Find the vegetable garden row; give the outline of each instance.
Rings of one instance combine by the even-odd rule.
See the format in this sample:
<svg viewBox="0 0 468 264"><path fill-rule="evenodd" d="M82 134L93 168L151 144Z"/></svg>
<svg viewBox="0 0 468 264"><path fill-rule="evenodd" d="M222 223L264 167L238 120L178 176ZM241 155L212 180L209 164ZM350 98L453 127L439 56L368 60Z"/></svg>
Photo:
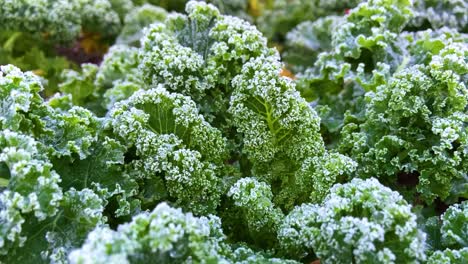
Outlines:
<svg viewBox="0 0 468 264"><path fill-rule="evenodd" d="M468 262L468 0L210 0L206 1L160 0L0 0L0 89L0 263L80 263L84 264L163 263L394 263L463 264Z"/></svg>

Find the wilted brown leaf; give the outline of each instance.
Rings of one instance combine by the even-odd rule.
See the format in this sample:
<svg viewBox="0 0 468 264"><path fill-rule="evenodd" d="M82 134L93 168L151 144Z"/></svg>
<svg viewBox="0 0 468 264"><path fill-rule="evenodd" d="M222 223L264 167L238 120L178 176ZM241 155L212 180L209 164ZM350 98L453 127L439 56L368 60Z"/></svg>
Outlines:
<svg viewBox="0 0 468 264"><path fill-rule="evenodd" d="M86 33L85 31L79 41L81 48L88 54L96 54L94 53L104 54L106 53L108 49L108 45L102 42L101 34L97 33Z"/></svg>
<svg viewBox="0 0 468 264"><path fill-rule="evenodd" d="M295 79L296 79L295 75L292 72L285 68L283 68L280 74L282 76L287 77L294 80Z"/></svg>

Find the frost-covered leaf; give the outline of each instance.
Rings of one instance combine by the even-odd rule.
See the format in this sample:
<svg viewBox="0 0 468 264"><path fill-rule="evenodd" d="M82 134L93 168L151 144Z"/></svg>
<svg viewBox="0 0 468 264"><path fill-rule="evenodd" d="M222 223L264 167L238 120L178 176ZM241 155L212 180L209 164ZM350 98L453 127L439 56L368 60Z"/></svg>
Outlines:
<svg viewBox="0 0 468 264"><path fill-rule="evenodd" d="M120 103L114 108L111 114L113 118L112 123L115 133L125 139L129 148L135 148L136 157L132 162L134 169L145 172L139 175L140 179L160 178L164 180L165 185L170 195L179 205L198 213L211 212L218 206L221 193L221 171L226 153L225 140L217 129L210 126L198 112L194 102L187 97L174 93L170 93L161 86L147 91L139 91L127 100Z"/></svg>
<svg viewBox="0 0 468 264"><path fill-rule="evenodd" d="M374 178L366 180L354 179L349 183L335 185L325 199L322 205L306 204L297 207L287 216L282 224L278 233L278 239L287 252L296 256L303 257L314 252L324 263L347 263L351 260L356 263L422 263L425 259L425 234L417 229L416 215L411 212L411 208L401 195L382 185Z"/></svg>

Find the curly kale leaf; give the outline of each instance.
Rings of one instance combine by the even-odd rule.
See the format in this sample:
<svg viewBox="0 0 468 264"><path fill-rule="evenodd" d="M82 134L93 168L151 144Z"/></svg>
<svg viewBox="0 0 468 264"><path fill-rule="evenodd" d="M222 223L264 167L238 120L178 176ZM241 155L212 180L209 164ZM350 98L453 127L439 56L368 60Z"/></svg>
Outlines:
<svg viewBox="0 0 468 264"><path fill-rule="evenodd" d="M139 53L139 49L123 45L118 44L111 47L108 52L104 57L103 61L99 67L96 77L95 84L102 94L102 101L99 101L108 111L118 102L129 98L132 94L138 90L148 88L142 80L142 73L137 69L140 62Z"/></svg>
<svg viewBox="0 0 468 264"><path fill-rule="evenodd" d="M378 68L379 64L385 63L389 66L391 71L395 71L400 66L404 59L405 55L405 44L398 36L412 15L410 1L386 0L372 0L367 2L362 3L350 11L350 13L340 25L331 34L331 44L334 49L322 53L316 63L313 67L305 71L302 77L308 86L305 88L316 89L322 89L321 83L328 82L342 87L347 79L355 79L358 73L367 79L372 79L372 71ZM363 87L368 90L376 87Z"/></svg>
<svg viewBox="0 0 468 264"><path fill-rule="evenodd" d="M158 22L162 22L166 19L167 15L166 10L160 7L148 4L144 4L131 10L125 17L124 21L124 25L116 41L117 44L121 44L134 46L138 46L139 42L143 35L143 29L153 23Z"/></svg>
<svg viewBox="0 0 468 264"><path fill-rule="evenodd" d="M88 189L77 191L73 188L63 194L63 198L60 202L57 213L55 215L40 221L31 218L27 218L22 227L23 231L28 235L20 246L10 249L7 255L0 256L0 260L9 263L15 263L19 262L24 263L66 263L66 258L70 250L80 245L85 239L87 234L97 226L102 225L107 219L102 215L104 207L104 201L99 196Z"/></svg>
<svg viewBox="0 0 468 264"><path fill-rule="evenodd" d="M425 201L430 203L438 197L443 200L449 197L465 197L466 193L451 193L452 185L458 180L465 179L467 132L465 125L468 119L466 111L468 95L466 76L468 72L467 47L459 43L454 43L444 48L438 55L434 56L428 65L416 65L395 74L388 84L381 86L376 92L365 95L368 101L364 123L359 126L353 123L346 126L343 131L344 136L340 148L351 155L359 163L358 172L361 176L370 176L377 175L386 184L397 187L398 177L407 174L417 177L417 190Z"/></svg>
<svg viewBox="0 0 468 264"><path fill-rule="evenodd" d="M6 84L18 87L17 91L22 91L23 95L30 98L38 97L36 108L45 109L48 116L36 116L43 126L42 133L36 133L37 139L5 129L0 134L0 161L3 181L7 183L0 197L2 230L1 238L2 242L2 254L0 258L7 262L18 261L25 263L32 263L41 258L52 259L60 256L61 252L74 243L81 243L76 235L81 232L82 239L90 229L95 227L96 222L89 215L83 218L90 222L88 226L85 221L74 221L71 212L63 212L69 208L77 214L85 214L94 207L90 204L97 200L100 205L100 213L96 213L93 217L102 217L103 203L100 197L88 190L79 191L84 196L90 196L89 201L83 198L73 199L69 196L75 192L73 188L69 191L62 194L62 188L63 180L69 180L71 175L67 174L61 179L55 171L55 162L49 161L49 157L77 156L83 158L90 154L91 144L95 142L92 134L96 128L89 123L96 122L90 112L84 109L72 108L69 112L61 113L57 110L47 107L37 93L39 89L27 90L23 91L19 88L40 87L36 82L33 87L19 77L13 78L11 73L1 80ZM38 110L25 104L26 108L20 113L29 119ZM79 210L78 205L85 203ZM22 76L17 71L15 76ZM52 237L52 232L59 232Z"/></svg>
<svg viewBox="0 0 468 264"><path fill-rule="evenodd" d="M254 240L258 244L268 245L270 246L275 245L276 239L276 233L280 223L284 217L283 212L272 203L273 196L270 187L267 183L260 182L254 178L242 178L235 183L230 189L227 196L232 198L235 208L238 209L238 213L244 215L240 217L247 225L250 239Z"/></svg>
<svg viewBox="0 0 468 264"><path fill-rule="evenodd" d="M121 22L118 13L112 9L119 6L114 6L107 0L75 0L71 1L57 0L25 1L27 0L9 1L2 0L0 3L0 22L4 27L1 29L12 31L28 33L34 35L43 40L51 40L54 42L69 42L77 38L81 30L89 32L99 32L108 36L115 36L121 28Z"/></svg>
<svg viewBox="0 0 468 264"><path fill-rule="evenodd" d="M447 250L442 251L438 251L434 253L434 254L430 256L427 262L429 264L462 264L467 262L468 260L468 247L467 249L466 247L459 250L445 249Z"/></svg>
<svg viewBox="0 0 468 264"><path fill-rule="evenodd" d="M82 30L86 32L95 32L101 34L105 36L116 36L120 32L121 28L121 21L119 15L114 8L119 7L111 4L113 1L115 5L115 0L75 0L78 10L74 11L79 13L81 17Z"/></svg>
<svg viewBox="0 0 468 264"><path fill-rule="evenodd" d="M72 104L77 105L91 107L87 103L97 97L97 92L94 83L98 69L97 65L91 64L83 64L81 68L81 72L76 72L78 71L68 69L63 71L61 76L63 81L58 85L61 92L65 94L70 94L72 99Z"/></svg>
<svg viewBox="0 0 468 264"><path fill-rule="evenodd" d="M213 5L194 1L190 1L186 7L187 15L177 14L169 15L164 24L160 23L152 24L141 41L142 51L142 60L140 64L140 69L143 73L146 83L153 85L164 84L168 90L190 96L196 101L205 117L212 123L212 119L219 118L213 123L218 126L226 123L226 112L229 96L233 89L230 81L242 71L243 64L255 57L274 54L274 50L267 47L267 41L255 27L244 21L235 17L220 15L219 11Z"/></svg>
<svg viewBox="0 0 468 264"><path fill-rule="evenodd" d="M175 209L162 202L150 213L137 215L130 223L120 225L117 231L106 228L98 228L91 232L83 246L69 254L70 263L138 263L150 261L155 261L159 263L167 263L191 261L200 262L229 263L222 253L227 249L221 242L225 239L220 228L220 220L214 216L197 218L189 214L185 214L179 209Z"/></svg>
<svg viewBox="0 0 468 264"><path fill-rule="evenodd" d="M10 1L2 0L0 3L0 22L5 30L14 31L26 32L34 34L46 34L53 38L65 41L69 41L75 38L79 33L81 28L80 25L81 18L79 12L76 12L78 7L77 1L70 2L68 1L52 1L48 0L38 1L27 1L23 0L15 1Z"/></svg>
<svg viewBox="0 0 468 264"><path fill-rule="evenodd" d="M137 177L141 180L162 179L171 197L180 205L197 213L211 212L218 206L222 188L221 173L226 153L226 145L225 140L217 129L210 126L198 112L194 102L187 97L170 92L161 87L146 91L139 91L127 100L120 103L112 110L112 123L115 133L124 139L130 148L135 148L136 158L132 162L134 169L142 171ZM146 189L152 186L141 186Z"/></svg>
<svg viewBox="0 0 468 264"><path fill-rule="evenodd" d="M52 161L54 165L54 169L62 176L62 181L60 185L66 190L70 188L75 188L79 190L88 188L93 190L98 194L100 198L111 204L107 209L110 214L117 217L132 215L140 210L140 202L136 197L139 192L138 184L126 174L124 172L124 161L127 148L118 141L110 137L103 135L95 137L88 154L85 158L72 158L68 156L54 158Z"/></svg>
<svg viewBox="0 0 468 264"><path fill-rule="evenodd" d="M54 45L51 43L38 42L38 40L29 34L21 32L5 31L0 31L0 65L12 64L24 71L31 71L47 80L41 80L46 88L41 93L46 97L51 96L57 89L57 85L60 81L60 73L65 69L77 67L73 63L62 56L54 55Z"/></svg>
<svg viewBox="0 0 468 264"><path fill-rule="evenodd" d="M429 257L428 262L430 264L440 263L449 264L461 264L468 261L468 201L463 202L450 206L445 213L441 216L442 224L441 228L442 240L443 245L447 247L446 249L436 251Z"/></svg>
<svg viewBox="0 0 468 264"><path fill-rule="evenodd" d="M306 21L299 24L286 35L286 45L285 50L282 54L283 59L287 64L289 68L297 72L303 72L307 67L312 67L316 60L318 55L322 52L332 50L332 37L333 33L337 28L340 25L345 21L345 18L340 16L328 16L312 21Z"/></svg>
<svg viewBox="0 0 468 264"><path fill-rule="evenodd" d="M425 234L417 229L416 215L411 212L411 207L399 194L380 184L377 180L372 178L367 180L354 179L349 183L335 185L325 199L322 205L306 204L297 207L286 217L279 230L278 238L288 254L301 258L314 253L325 263L347 263L351 261L355 263L420 263L425 260Z"/></svg>
<svg viewBox="0 0 468 264"><path fill-rule="evenodd" d="M448 28L444 28L436 30L429 30L414 32L403 32L402 37L406 38L411 44L408 48L409 52L411 56L409 61L408 66L419 64L423 64L428 65L431 61L433 56L435 56L439 54L441 50L453 43L466 43L468 40L468 35L460 33L454 29Z"/></svg>
<svg viewBox="0 0 468 264"><path fill-rule="evenodd" d="M297 203L309 198L314 188L319 189L323 194L328 187L318 185L339 178L340 174L344 176L354 170L353 162L342 155L336 155L334 160L327 165L328 160L321 157L327 155L324 146L319 130L319 118L295 89L294 84L287 78L280 76L281 65L276 56L271 57L260 57L245 64L243 73L234 78L233 83L235 89L232 95L229 110L233 117L233 124L239 132L243 134L243 147L242 151L248 158L252 164L252 174L271 184L272 190L275 195L275 202L283 208L291 208ZM326 167L332 168L327 175L320 176L319 170ZM323 176L331 179L318 179ZM305 181L310 184L301 186ZM321 183L314 186L314 181Z"/></svg>
<svg viewBox="0 0 468 264"><path fill-rule="evenodd" d="M142 80L142 76L138 68L140 60L138 56L139 48L131 47L124 45L114 45L109 50L104 57L102 62L99 66L92 64L83 64L81 71L69 70L62 71L62 81L59 85L59 89L64 95L71 95L73 105L84 106L100 116L105 115L106 111L113 107L116 102L127 99L138 89L146 89L147 87Z"/></svg>
<svg viewBox="0 0 468 264"><path fill-rule="evenodd" d="M41 118L42 114L47 112L43 105L43 100L39 94L43 89L40 79L31 72L24 73L19 69L11 64L5 66L1 66L0 71L0 128L3 130L7 129L32 135L42 133L45 125Z"/></svg>
<svg viewBox="0 0 468 264"><path fill-rule="evenodd" d="M213 215L198 218L189 213L184 214L180 209L173 208L164 203L160 203L149 213L145 213L135 216L131 222L122 225L115 231L105 227L97 228L91 232L82 247L71 252L68 257L71 264L102 263L144 263L148 262L167 263L184 263L188 262L203 263L243 263L247 264L254 263L289 263L293 264L298 262L284 259L272 258L260 252L256 252L244 246L232 247L227 243L226 238L222 231L220 219Z"/></svg>
<svg viewBox="0 0 468 264"><path fill-rule="evenodd" d="M447 210L441 217L442 221L441 234L442 232L442 241L444 245L452 247L463 247L468 248L468 201L464 201L459 204L451 205Z"/></svg>
<svg viewBox="0 0 468 264"><path fill-rule="evenodd" d="M44 154L39 144L31 137L7 130L0 131L0 163L2 167L2 179L7 183L4 189L1 189L0 198L0 223L2 223L0 237L1 245L0 250L2 255L7 254L11 248L22 246L27 238L27 234L22 231L24 225L31 221L42 221L48 217L53 216L58 212L58 207L62 197L62 191L59 186L60 178L58 174L52 170L52 165Z"/></svg>
<svg viewBox="0 0 468 264"><path fill-rule="evenodd" d="M298 75L298 88L306 99L312 103L319 113L322 120L322 132L325 136L327 145L334 147L339 137L339 132L348 118L357 119L362 119L363 103L363 94L367 91L373 91L378 86L386 83L391 74L408 64L409 57L407 49L408 41L400 36L402 30L412 16L410 0L372 0L361 3L349 12L330 33L330 37L324 36L325 43L330 42L330 48L317 55L314 65ZM310 42L316 42L314 34L303 37L311 37Z"/></svg>
<svg viewBox="0 0 468 264"><path fill-rule="evenodd" d="M413 4L414 6L414 18L412 18L408 26L409 30L428 27L435 29L446 27L453 28L464 33L468 33L468 15L466 11L468 8L468 2L464 0L415 0Z"/></svg>
<svg viewBox="0 0 468 264"><path fill-rule="evenodd" d="M136 48L118 44L111 47L104 57L102 62L100 65L96 74L96 78L95 83L98 88L109 89L113 87L115 82L119 80L124 81L139 83L142 77L138 69L139 61L138 54L139 50Z"/></svg>
<svg viewBox="0 0 468 264"><path fill-rule="evenodd" d="M294 85L290 79L280 76L281 65L276 56L272 57L260 57L245 64L242 73L233 80L234 92L231 98L229 110L233 117L233 122L239 132L244 134L244 144L243 151L257 168L253 169L260 175L272 175L268 178L274 178L281 174L295 171L306 157L319 156L325 152L323 142L319 133L319 119L316 113L308 105L295 89Z"/></svg>
<svg viewBox="0 0 468 264"><path fill-rule="evenodd" d="M328 15L339 14L343 14L346 9L356 6L361 1L357 0L330 0L326 1L314 0L277 0L275 1L263 1L266 2L264 6L259 12L261 13L256 20L257 27L270 39L276 42L281 42L289 31L302 22L307 21L313 21Z"/></svg>

